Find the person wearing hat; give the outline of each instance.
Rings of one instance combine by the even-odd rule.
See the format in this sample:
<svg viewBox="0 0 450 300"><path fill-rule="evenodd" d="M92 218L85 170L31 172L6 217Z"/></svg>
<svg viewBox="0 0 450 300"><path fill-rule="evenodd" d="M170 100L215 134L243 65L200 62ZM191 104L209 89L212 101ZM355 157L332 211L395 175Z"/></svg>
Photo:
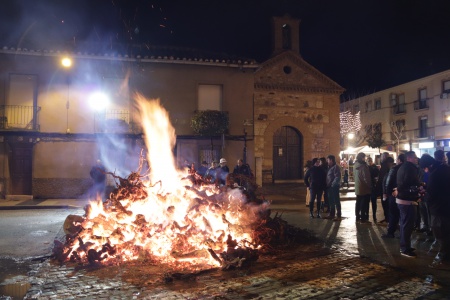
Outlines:
<svg viewBox="0 0 450 300"><path fill-rule="evenodd" d="M227 166L227 162L225 158L221 158L219 162L220 163L220 167L218 169L218 177L220 185L225 185L226 183L226 179L229 173L229 167Z"/></svg>

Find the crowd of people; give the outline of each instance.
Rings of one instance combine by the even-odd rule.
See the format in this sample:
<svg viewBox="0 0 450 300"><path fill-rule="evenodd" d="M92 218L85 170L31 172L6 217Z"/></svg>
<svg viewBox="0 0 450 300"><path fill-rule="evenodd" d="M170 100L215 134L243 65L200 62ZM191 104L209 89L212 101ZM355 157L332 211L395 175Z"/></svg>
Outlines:
<svg viewBox="0 0 450 300"><path fill-rule="evenodd" d="M397 156L396 161L386 152L381 155L381 162L379 167L374 164L371 158L361 152L356 155L352 168L356 199L355 206L356 223L370 224L369 216L370 204L372 204L372 221L376 223L387 223L387 230L381 238L394 238L398 229L399 234L399 249L402 256L412 258L416 257L415 249L412 245L411 240L413 232L424 234L430 237L434 237L434 241L430 246L430 250L438 250L432 266L450 263L450 208L450 164L450 151L445 154L443 150L436 150L433 156L424 153L419 159L413 150ZM320 191L327 191L330 196L331 191L328 177L326 187L324 188L324 173L317 170L317 159L313 159L313 166L305 173L305 183L310 191L310 215L314 218L313 211L314 200L320 201ZM377 199L381 200L384 219L378 222L376 218L377 204ZM329 177L331 168L329 168L326 176Z"/></svg>
<svg viewBox="0 0 450 300"><path fill-rule="evenodd" d="M203 178L204 181L210 183L215 184L219 186L223 186L228 185L231 177L233 178L233 185L237 186L241 186L245 184L245 178L251 179L253 176L250 166L242 159L238 159L235 167L231 173L227 164L227 160L225 158L221 158L218 162L214 160L208 165L207 161L202 161L202 163L197 170L194 164L185 164L190 172L194 172Z"/></svg>

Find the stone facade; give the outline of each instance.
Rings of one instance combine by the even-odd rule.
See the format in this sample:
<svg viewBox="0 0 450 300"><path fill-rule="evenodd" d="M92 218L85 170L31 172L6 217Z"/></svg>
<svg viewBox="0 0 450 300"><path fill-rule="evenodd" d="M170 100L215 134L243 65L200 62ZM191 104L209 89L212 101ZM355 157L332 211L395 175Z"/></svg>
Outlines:
<svg viewBox="0 0 450 300"><path fill-rule="evenodd" d="M274 133L279 129L286 126L291 128L298 132L301 142L299 151L300 163L290 168L302 168L305 162L315 157L321 157L331 154L338 156L340 148L339 97L344 89L303 60L297 50L297 46L281 51L279 46L274 45L274 56L262 64L255 74L254 109L255 153L257 178L261 179L260 184L274 181L273 175L275 166L273 159L273 141ZM292 24L291 28L298 28L298 21L288 17L284 17L272 22L282 30L284 24ZM290 30L291 35L298 34L298 30ZM281 39L275 40L282 44ZM298 40L294 36L291 40ZM278 32L276 27L273 32ZM274 35L280 37L280 33ZM289 178L294 180L299 178Z"/></svg>

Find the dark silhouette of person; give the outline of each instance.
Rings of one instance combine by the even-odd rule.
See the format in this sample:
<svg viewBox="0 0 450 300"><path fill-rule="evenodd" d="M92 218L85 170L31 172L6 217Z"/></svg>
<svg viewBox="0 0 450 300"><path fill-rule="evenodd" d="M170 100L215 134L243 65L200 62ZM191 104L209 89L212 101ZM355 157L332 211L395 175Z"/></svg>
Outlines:
<svg viewBox="0 0 450 300"><path fill-rule="evenodd" d="M96 199L101 199L104 203L105 199L106 177L106 171L100 160L97 160L96 165L93 166L90 171L90 177L94 180L93 191Z"/></svg>
<svg viewBox="0 0 450 300"><path fill-rule="evenodd" d="M305 176L304 181L307 187L310 191L310 200L309 205L310 213L310 217L314 219L314 201L317 200L317 218L321 217L320 211L321 207L322 194L324 193L327 184L326 181L327 174L324 169L320 165L320 161L317 157L312 160L313 166L306 172Z"/></svg>

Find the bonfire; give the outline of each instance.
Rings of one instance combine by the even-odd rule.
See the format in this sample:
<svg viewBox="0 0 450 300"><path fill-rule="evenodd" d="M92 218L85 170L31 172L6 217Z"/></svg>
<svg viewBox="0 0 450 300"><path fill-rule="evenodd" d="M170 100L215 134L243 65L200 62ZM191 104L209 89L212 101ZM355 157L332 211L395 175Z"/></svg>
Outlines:
<svg viewBox="0 0 450 300"><path fill-rule="evenodd" d="M225 186L205 182L193 169L189 172L178 170L175 166L172 150L175 140L174 130L169 121L168 114L157 101L150 101L137 94L136 99L142 119L146 146L146 157L141 152L139 168L125 179L112 173L107 173L115 179L116 187L104 204L100 199L90 202L85 208L85 216L73 216L66 221L67 233L65 243L55 241L53 256L61 262L71 261L85 264L103 264L142 259L150 262L167 264L173 267L189 265L196 269L220 267L224 269L241 266L249 262L257 260L259 252L273 241L279 239L286 226L280 222L281 226L273 226L274 222L270 218L269 202L264 200L251 199L247 190L232 183Z"/></svg>

